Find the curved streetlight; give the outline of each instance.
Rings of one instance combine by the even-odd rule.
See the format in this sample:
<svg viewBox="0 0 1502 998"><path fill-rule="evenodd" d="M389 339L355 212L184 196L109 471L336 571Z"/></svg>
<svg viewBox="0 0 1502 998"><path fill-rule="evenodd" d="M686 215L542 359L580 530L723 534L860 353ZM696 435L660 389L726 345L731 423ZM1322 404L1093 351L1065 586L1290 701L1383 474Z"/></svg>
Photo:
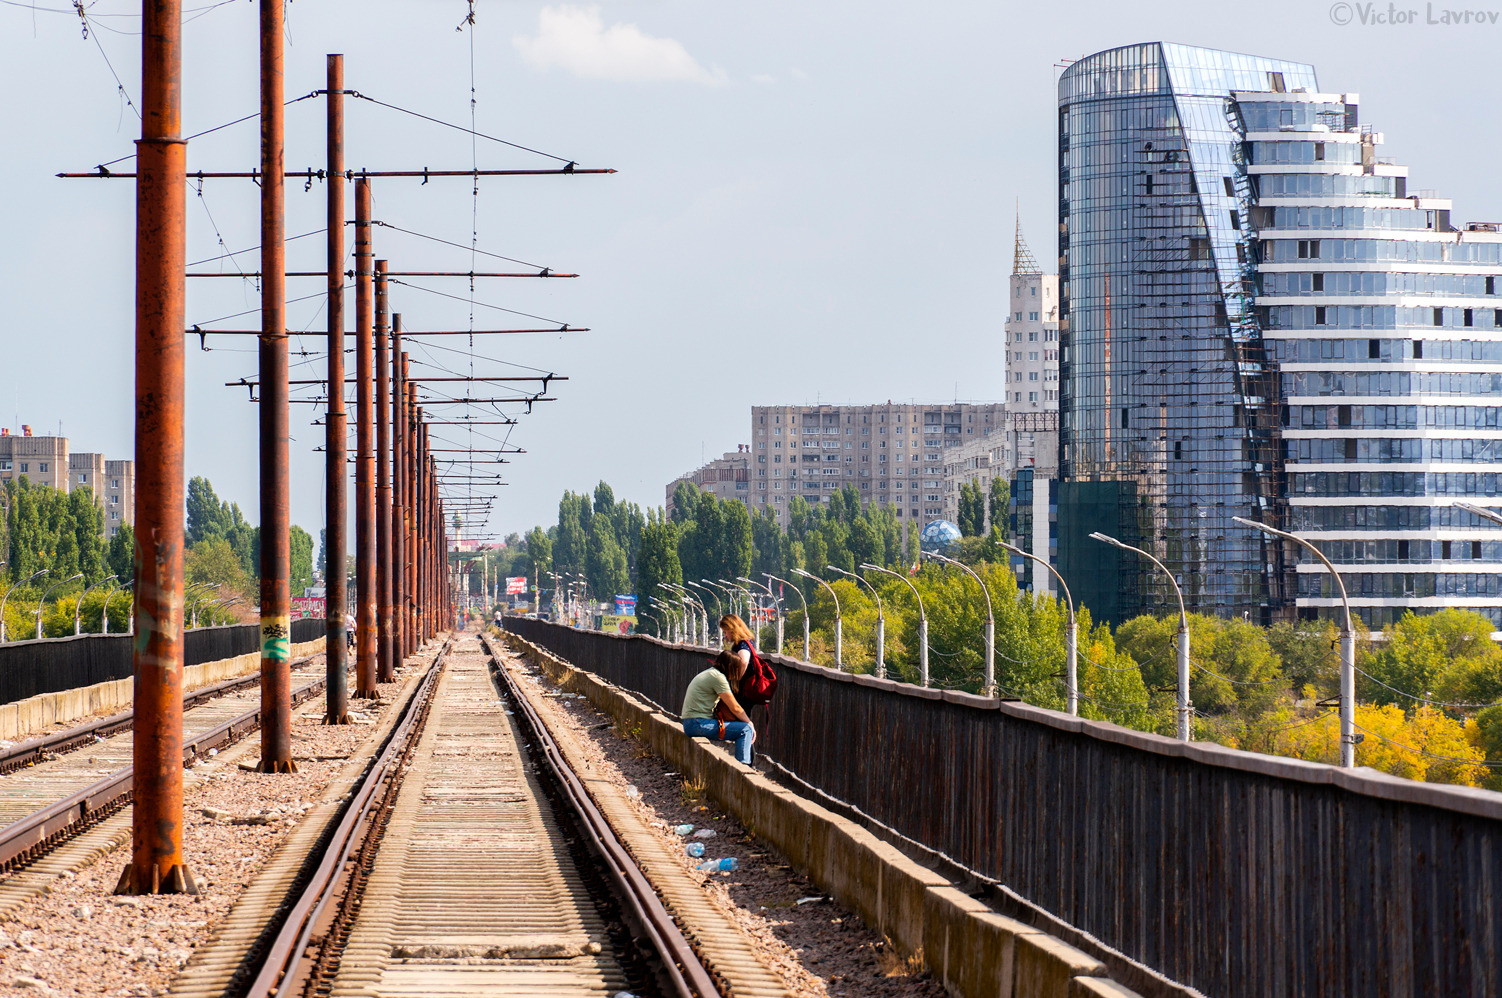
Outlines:
<svg viewBox="0 0 1502 998"><path fill-rule="evenodd" d="M920 612L919 630L920 646L920 685L926 688L929 684L928 622L925 609L920 594L909 578L902 574L870 563L865 563L859 566L864 571L874 571L900 579L912 590Z"/></svg>
<svg viewBox="0 0 1502 998"><path fill-rule="evenodd" d="M884 612L879 595L874 587L864 578L854 573L849 572L832 565L827 565L827 569L855 580L858 585L863 585L870 590L875 601L878 612L876 627L875 676L882 679L886 678L886 674L884 658L885 628Z"/></svg>
<svg viewBox="0 0 1502 998"><path fill-rule="evenodd" d="M810 629L807 603L799 587L790 582L774 576L769 573L764 573L764 577L778 582L786 588L790 588L798 594L803 612L804 661L810 661ZM782 628L779 619L779 652L781 648Z"/></svg>
<svg viewBox="0 0 1502 998"><path fill-rule="evenodd" d="M115 580L119 577L113 574L87 587L84 592L79 598L75 605L75 628L74 635L77 636L81 633L81 607L84 599L92 589L96 588L111 580Z"/></svg>
<svg viewBox="0 0 1502 998"><path fill-rule="evenodd" d="M983 696L996 697L994 660L995 650L995 626L993 609L988 589L978 575L968 565L935 552L923 552L926 556L945 563L957 566L970 575L977 583L985 599L987 607L987 618L985 626L985 658L983 688Z"/></svg>
<svg viewBox="0 0 1502 998"><path fill-rule="evenodd" d="M1232 517L1233 521L1299 544L1317 557L1335 580L1343 603L1344 626L1341 635L1341 660L1339 709L1341 730L1340 765L1345 768L1354 768L1356 739L1354 720L1355 683L1355 635L1347 592L1344 582L1336 568L1314 544L1292 533L1241 517ZM1457 507L1502 524L1502 517L1466 503L1455 503Z"/></svg>
<svg viewBox="0 0 1502 998"><path fill-rule="evenodd" d="M700 625L697 631L700 647L709 647L708 626L709 612L696 593L690 590L683 584L670 584L671 589L681 595L688 605L690 618L692 619L694 610L697 609L699 615Z"/></svg>
<svg viewBox="0 0 1502 998"><path fill-rule="evenodd" d="M23 580L19 580L12 584L0 598L0 644L6 640L4 608L9 595L15 588L28 583L48 573L50 569L42 569Z"/></svg>
<svg viewBox="0 0 1502 998"><path fill-rule="evenodd" d="M1065 594L1069 616L1066 655L1067 683L1067 711L1072 715L1078 715L1077 620L1075 609L1069 589L1060 573L1046 560L1003 541L996 542L1005 549L1043 566L1057 579Z"/></svg>
<svg viewBox="0 0 1502 998"><path fill-rule="evenodd" d="M754 634L758 634L758 629L754 620L756 608L754 604L754 593L746 587L727 580L717 580L722 584L730 588L734 593L745 593L746 622Z"/></svg>
<svg viewBox="0 0 1502 998"><path fill-rule="evenodd" d="M837 595L830 585L823 579L801 569L794 569L794 574L814 581L828 591L834 602L836 612L835 629L835 662L837 670L843 671L842 662L842 617L841 610ZM806 604L805 605L805 619L807 619Z"/></svg>
<svg viewBox="0 0 1502 998"><path fill-rule="evenodd" d="M654 596L649 598L651 604L665 614L668 630L668 639L670 643L677 643L675 636L675 628L678 623L677 613L682 607L675 608Z"/></svg>
<svg viewBox="0 0 1502 998"><path fill-rule="evenodd" d="M746 577L738 577L740 581L745 582L762 590L766 591L772 601L772 609L774 613L774 630L776 646L776 653L780 656L783 652L783 620L780 603L774 591L768 585L756 582Z"/></svg>
<svg viewBox="0 0 1502 998"><path fill-rule="evenodd" d="M134 579L121 585L117 580L117 585L112 587L106 594L102 610L101 633L105 634L109 634L108 616L109 603L116 591L130 590L134 583Z"/></svg>
<svg viewBox="0 0 1502 998"><path fill-rule="evenodd" d="M720 583L714 580L704 578L700 581L711 587L718 593L724 593L726 600L727 612L732 614L735 613L736 607L733 588ZM717 609L719 608L717 601Z"/></svg>
<svg viewBox="0 0 1502 998"><path fill-rule="evenodd" d="M706 585L701 582L689 581L684 584L699 592L707 595L715 602L715 619L723 615L722 598L723 594L716 589Z"/></svg>
<svg viewBox="0 0 1502 998"><path fill-rule="evenodd" d="M187 593L196 589L201 589L206 593L215 591L221 587L221 584L201 583L189 587L185 592L185 603ZM189 628L195 628L198 626L196 622L197 614L198 610L203 603L202 597L191 605Z"/></svg>
<svg viewBox="0 0 1502 998"><path fill-rule="evenodd" d="M1181 624L1178 637L1178 680L1177 735L1179 739L1186 742L1191 740L1191 725L1192 705L1189 693L1190 678L1189 671L1189 659L1190 639L1187 616L1180 586L1175 578L1160 561L1146 551L1126 544L1117 539L1099 532L1092 532L1089 537L1120 549L1133 552L1149 560L1167 576L1174 589L1181 610Z"/></svg>
<svg viewBox="0 0 1502 998"><path fill-rule="evenodd" d="M678 605L673 608L673 612L680 617L686 642L691 642L698 633L694 621L692 606L679 587L672 583L662 582L658 586L672 596Z"/></svg>
<svg viewBox="0 0 1502 998"><path fill-rule="evenodd" d="M84 577L82 573L77 573L69 578L58 581L47 588L39 604L36 616L36 638L41 639L43 635L42 628L42 616L47 596L58 587Z"/></svg>

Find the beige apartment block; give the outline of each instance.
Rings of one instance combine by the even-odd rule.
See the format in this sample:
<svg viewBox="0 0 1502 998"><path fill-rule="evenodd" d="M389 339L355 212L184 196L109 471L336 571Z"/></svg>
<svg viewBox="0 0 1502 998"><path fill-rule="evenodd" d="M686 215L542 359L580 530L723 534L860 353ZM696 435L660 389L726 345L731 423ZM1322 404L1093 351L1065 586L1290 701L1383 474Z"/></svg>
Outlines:
<svg viewBox="0 0 1502 998"><path fill-rule="evenodd" d="M1006 413L998 432L965 444L945 454L944 475L944 518L957 522L960 487L969 481L977 484L987 496L993 479L1000 477L1010 483L1019 470L1032 470L1038 480L1057 478L1058 467L1058 412Z"/></svg>
<svg viewBox="0 0 1502 998"><path fill-rule="evenodd" d="M32 484L43 484L66 492L69 487L69 454L67 437L33 436L30 426L22 425L22 435L11 434L8 429L0 432L0 484L25 476Z"/></svg>
<svg viewBox="0 0 1502 998"><path fill-rule="evenodd" d="M739 499L744 502L747 495L750 452L748 445L738 445L737 452L728 452L698 469L675 478L666 488L665 506L671 513L674 492L681 483L687 482L695 485L703 491L711 492L721 499Z"/></svg>
<svg viewBox="0 0 1502 998"><path fill-rule="evenodd" d="M944 464L946 455L970 442L988 437L1002 428L1006 412L1002 403L888 403L874 405L755 406L751 415L751 460L746 502L751 511L769 510L784 527L788 522L788 503L795 494L816 505L847 484L853 485L864 502L891 506L902 522L921 524L944 515Z"/></svg>
<svg viewBox="0 0 1502 998"><path fill-rule="evenodd" d="M112 461L97 453L69 453L69 438L58 436L39 436L32 433L30 425L22 425L20 434L12 434L8 428L0 428L0 485L24 477L33 484L44 485L66 492L79 488L88 488L104 511L106 538L112 538L120 526L133 522L134 496L134 462L125 460Z"/></svg>

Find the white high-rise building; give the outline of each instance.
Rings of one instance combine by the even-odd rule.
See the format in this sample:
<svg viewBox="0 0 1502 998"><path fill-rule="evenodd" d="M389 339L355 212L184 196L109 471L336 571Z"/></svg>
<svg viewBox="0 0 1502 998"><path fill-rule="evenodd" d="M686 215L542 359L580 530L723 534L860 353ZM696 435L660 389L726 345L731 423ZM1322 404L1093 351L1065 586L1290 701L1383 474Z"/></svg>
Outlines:
<svg viewBox="0 0 1502 998"><path fill-rule="evenodd" d="M1023 239L1019 221L1016 235L1013 270L1009 288L1009 309L1005 321L1004 401L1009 412L1057 411L1059 404L1059 284L1057 274L1044 274Z"/></svg>

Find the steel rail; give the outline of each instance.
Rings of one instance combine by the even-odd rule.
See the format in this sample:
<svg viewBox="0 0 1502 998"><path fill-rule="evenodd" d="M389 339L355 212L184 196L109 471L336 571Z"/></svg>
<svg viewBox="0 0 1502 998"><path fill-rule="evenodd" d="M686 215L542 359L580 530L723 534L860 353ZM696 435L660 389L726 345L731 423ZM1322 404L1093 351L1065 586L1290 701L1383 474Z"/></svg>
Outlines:
<svg viewBox="0 0 1502 998"><path fill-rule="evenodd" d="M95 739L111 736L131 727L134 711L125 711L48 735L17 743L0 752L0 776L42 760L43 754L58 754ZM202 687L183 696L183 706L185 711L204 702L244 689L259 685L260 679L259 672ZM311 656L291 662L292 667L297 670L311 661Z"/></svg>
<svg viewBox="0 0 1502 998"><path fill-rule="evenodd" d="M133 795L133 767L127 767L0 830L0 870L10 870L31 861L124 805ZM183 765L189 765L200 755L238 740L260 726L261 708L257 707L183 742ZM322 691L327 677L320 677L292 692L292 703L300 703Z"/></svg>
<svg viewBox="0 0 1502 998"><path fill-rule="evenodd" d="M565 795L584 822L593 846L601 856L622 900L626 903L661 957L675 992L681 998L720 998L722 993L663 903L645 874L619 839L577 775L562 754L543 721L530 702L512 683L489 636L481 632L479 636L492 662L492 672L505 684L541 746L543 754Z"/></svg>
<svg viewBox="0 0 1502 998"><path fill-rule="evenodd" d="M351 792L342 816L329 839L318 865L265 952L258 956L260 971L243 994L247 998L270 998L277 995L289 995L295 992L283 985L296 982L287 978L299 969L321 914L335 895L353 853L366 837L358 834L376 800L376 792L395 771L393 765L421 731L436 680L454 640L450 636L427 670L421 683L402 710L402 715L383 744L381 752Z"/></svg>

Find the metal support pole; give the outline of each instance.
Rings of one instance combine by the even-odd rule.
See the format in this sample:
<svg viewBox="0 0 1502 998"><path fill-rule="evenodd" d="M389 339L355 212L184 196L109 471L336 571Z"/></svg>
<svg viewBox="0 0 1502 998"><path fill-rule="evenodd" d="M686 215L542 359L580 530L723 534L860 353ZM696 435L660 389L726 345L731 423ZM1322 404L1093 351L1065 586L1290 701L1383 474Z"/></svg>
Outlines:
<svg viewBox="0 0 1502 998"><path fill-rule="evenodd" d="M285 238L283 18L285 0L260 0L261 99L261 215L262 329L259 341L260 400L261 696L261 773L289 773L297 771L291 755L290 599L290 512L288 359L285 323Z"/></svg>
<svg viewBox="0 0 1502 998"><path fill-rule="evenodd" d="M326 707L324 724L340 725L350 723L348 708L348 659L345 617L348 600L347 558L348 542L347 417L343 390L331 388L345 384L344 344L344 262L345 176L343 141L343 55L327 55L327 168L329 180L326 186L327 342L328 405L326 419L325 521Z"/></svg>
<svg viewBox="0 0 1502 998"><path fill-rule="evenodd" d="M387 261L379 259L376 263L375 290L376 303L375 366L375 525L377 600L377 681L388 683L395 680L394 651L392 636L392 586L390 444L389 372L390 328L386 273Z"/></svg>
<svg viewBox="0 0 1502 998"><path fill-rule="evenodd" d="M142 619L142 634L132 643L134 676L132 854L115 890L119 894L197 893L182 852L183 767L182 744L184 469L183 456L186 143L181 137L181 0L144 0L142 22L142 129L138 149L136 275L135 406L135 536L136 604Z"/></svg>
<svg viewBox="0 0 1502 998"><path fill-rule="evenodd" d="M371 234L371 194L369 180L362 177L356 181L356 362L357 446L355 499L356 533L356 688L353 695L357 700L378 698L376 665L377 643L375 502L374 419L373 406L374 356L374 291Z"/></svg>
<svg viewBox="0 0 1502 998"><path fill-rule="evenodd" d="M405 504L404 517L405 547L404 580L404 605L401 610L404 630L404 655L413 655L417 649L414 611L418 594L416 586L417 572L417 548L416 467L414 458L416 402L415 391L409 380L410 359L404 352L401 364L403 383L407 396L404 416L403 451Z"/></svg>
<svg viewBox="0 0 1502 998"><path fill-rule="evenodd" d="M1068 625L1066 654L1067 678L1067 710L1072 715L1078 715L1079 688L1078 683L1078 654L1077 650L1078 636L1078 628L1077 621L1071 612L1071 618Z"/></svg>
<svg viewBox="0 0 1502 998"><path fill-rule="evenodd" d="M405 406L406 390L402 372L401 333L401 315L394 313L392 324L391 367L391 471L392 477L391 542L391 602L393 665L403 662L406 655L402 617L405 600L405 537L406 525L405 470L403 456L406 427Z"/></svg>
<svg viewBox="0 0 1502 998"><path fill-rule="evenodd" d="M929 685L930 680L929 659L929 625L926 615L920 618L919 626L920 646L920 685L926 689Z"/></svg>
<svg viewBox="0 0 1502 998"><path fill-rule="evenodd" d="M1181 617L1181 626L1178 632L1177 667L1178 689L1178 728L1177 733L1180 740L1188 742L1191 738L1191 722L1192 708L1189 698L1190 674L1190 637L1187 620Z"/></svg>
<svg viewBox="0 0 1502 998"><path fill-rule="evenodd" d="M1128 545L1113 537L1094 531L1089 537L1118 548L1135 553L1152 562L1168 579L1174 590L1180 608L1181 624L1178 634L1178 681L1177 738L1186 742L1192 740L1192 728L1191 721L1193 710L1190 694L1189 658L1190 638L1186 609L1178 581L1156 557L1141 549ZM1234 521L1256 527L1274 533L1282 533L1240 517L1232 517ZM1282 535L1297 540L1290 535Z"/></svg>
<svg viewBox="0 0 1502 998"><path fill-rule="evenodd" d="M984 695L990 697L996 696L997 690L995 679L995 627L994 616L988 615L985 627L985 659L984 682Z"/></svg>

